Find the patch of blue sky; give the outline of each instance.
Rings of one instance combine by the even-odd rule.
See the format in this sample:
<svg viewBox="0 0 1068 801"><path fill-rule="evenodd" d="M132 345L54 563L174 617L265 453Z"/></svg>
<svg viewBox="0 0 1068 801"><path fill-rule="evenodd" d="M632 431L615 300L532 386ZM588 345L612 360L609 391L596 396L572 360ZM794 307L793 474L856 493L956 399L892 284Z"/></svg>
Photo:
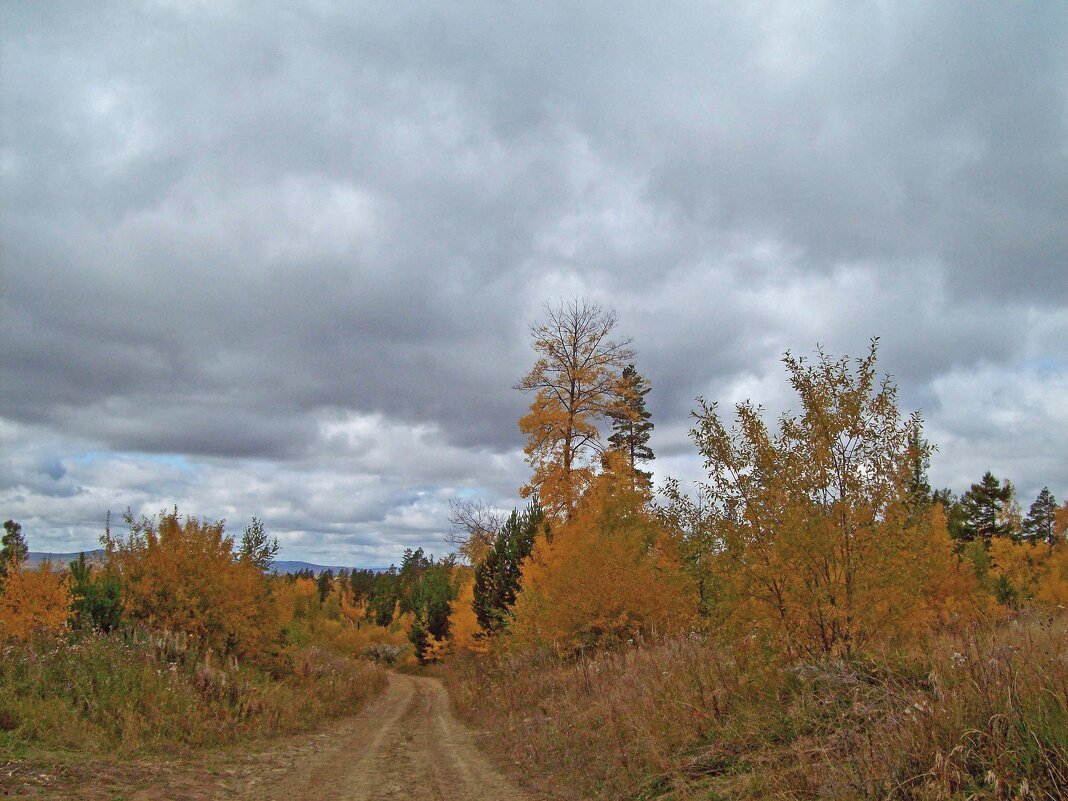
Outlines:
<svg viewBox="0 0 1068 801"><path fill-rule="evenodd" d="M83 452L73 457L73 461L80 464L91 464L101 461L118 460L139 461L179 468L183 471L192 472L196 467L190 463L186 456L179 454L159 454L138 452L95 450Z"/></svg>
<svg viewBox="0 0 1068 801"><path fill-rule="evenodd" d="M1068 359L1056 356L1044 356L1046 357L1028 360L1025 364L1025 368L1036 372L1045 375L1068 373Z"/></svg>

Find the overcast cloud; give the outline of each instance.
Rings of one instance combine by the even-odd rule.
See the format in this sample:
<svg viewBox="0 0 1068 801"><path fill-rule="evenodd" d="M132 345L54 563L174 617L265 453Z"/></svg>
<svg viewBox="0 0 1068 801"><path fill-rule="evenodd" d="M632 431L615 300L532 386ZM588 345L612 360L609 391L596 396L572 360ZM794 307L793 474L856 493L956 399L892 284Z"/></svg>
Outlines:
<svg viewBox="0 0 1068 801"><path fill-rule="evenodd" d="M862 354L870 337L881 336L880 367L896 377L905 409L922 408L934 444L933 483L963 490L987 469L1016 482L1025 508L1045 484L1063 501L1068 488L1068 5L1045 3L498 3L283 4L161 1L138 3L5 2L0 8L1 54L0 516L21 521L34 551L94 548L107 510L149 512L172 506L242 528L254 514L281 538L284 557L348 564L389 564L408 546L443 553L448 499L466 494L510 508L527 473L516 423L529 400L511 388L533 362L526 329L543 304L581 295L616 309L652 388L657 476L699 477L687 416L697 395L728 402L750 397L774 410L791 405L779 359L783 351Z"/></svg>

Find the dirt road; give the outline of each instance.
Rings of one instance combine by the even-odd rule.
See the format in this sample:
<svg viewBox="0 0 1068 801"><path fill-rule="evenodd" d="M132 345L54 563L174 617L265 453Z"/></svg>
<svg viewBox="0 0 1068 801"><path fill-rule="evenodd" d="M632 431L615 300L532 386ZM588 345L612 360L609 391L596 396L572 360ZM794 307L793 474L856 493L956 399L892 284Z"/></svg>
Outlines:
<svg viewBox="0 0 1068 801"><path fill-rule="evenodd" d="M357 715L333 723L315 734L286 738L251 751L216 752L201 759L153 763L98 763L55 771L53 776L39 764L0 778L0 787L7 783L10 797L195 801L230 799L237 801L316 801L326 798L354 801L389 801L393 799L446 799L453 801L525 801L526 797L502 776L475 747L472 733L450 715L446 690L434 679L391 673L388 689Z"/></svg>

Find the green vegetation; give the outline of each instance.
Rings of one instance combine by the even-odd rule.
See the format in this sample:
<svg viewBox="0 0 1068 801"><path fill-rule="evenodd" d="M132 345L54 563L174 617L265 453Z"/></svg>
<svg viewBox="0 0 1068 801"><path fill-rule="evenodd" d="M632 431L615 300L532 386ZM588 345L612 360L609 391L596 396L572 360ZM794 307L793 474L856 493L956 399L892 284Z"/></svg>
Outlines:
<svg viewBox="0 0 1068 801"><path fill-rule="evenodd" d="M7 643L0 648L0 753L7 759L31 749L69 749L126 753L142 749L157 750L181 746L216 745L243 738L303 731L329 717L352 712L385 686L384 672L370 663L351 659L314 647L288 649L279 656L274 670L198 654L197 642L185 635L132 629L121 633L72 633Z"/></svg>

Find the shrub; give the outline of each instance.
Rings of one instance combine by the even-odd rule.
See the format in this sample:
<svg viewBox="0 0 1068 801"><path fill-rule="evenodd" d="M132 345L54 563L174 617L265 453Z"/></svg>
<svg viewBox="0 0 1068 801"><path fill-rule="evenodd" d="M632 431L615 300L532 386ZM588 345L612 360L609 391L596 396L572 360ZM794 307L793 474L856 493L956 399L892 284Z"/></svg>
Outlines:
<svg viewBox="0 0 1068 801"><path fill-rule="evenodd" d="M10 637L25 639L39 629L58 630L66 626L71 600L64 575L52 571L51 565L46 562L41 564L36 570L25 570L16 563L7 576L0 599L0 639Z"/></svg>

